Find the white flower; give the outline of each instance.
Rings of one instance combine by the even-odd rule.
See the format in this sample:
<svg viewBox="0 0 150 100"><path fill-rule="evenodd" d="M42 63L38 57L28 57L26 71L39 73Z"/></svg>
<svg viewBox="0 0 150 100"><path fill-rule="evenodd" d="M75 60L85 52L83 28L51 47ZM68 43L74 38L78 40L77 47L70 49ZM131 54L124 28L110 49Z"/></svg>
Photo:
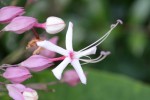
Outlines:
<svg viewBox="0 0 150 100"><path fill-rule="evenodd" d="M52 70L52 71L56 78L60 80L62 75L63 70L64 70L69 63L71 63L71 64L74 68L79 76L80 79L83 84L86 84L86 78L84 74L80 63L79 60L85 62L84 64L89 63L94 63L98 62L102 60L109 54L110 54L110 52L106 52L102 51L100 55L100 56L95 59L91 59L88 55L95 54L96 52L96 47L105 40L113 29L120 23L122 22L119 20L118 19L117 23L112 25L110 30L103 36L99 39L90 45L84 48L79 51L77 51L77 52L73 50L72 41L73 29L73 25L70 21L69 24L69 25L66 36L66 50L46 40L39 42L37 42L37 45L47 49L58 53L64 56L65 56L65 58L57 67ZM81 59L81 57L86 57L89 59Z"/></svg>

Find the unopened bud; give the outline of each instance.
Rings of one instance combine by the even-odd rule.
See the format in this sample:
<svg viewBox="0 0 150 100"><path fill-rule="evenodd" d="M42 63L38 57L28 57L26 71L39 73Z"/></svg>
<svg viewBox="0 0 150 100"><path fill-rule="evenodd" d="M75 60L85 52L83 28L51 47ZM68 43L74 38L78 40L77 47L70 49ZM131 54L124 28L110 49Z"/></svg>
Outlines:
<svg viewBox="0 0 150 100"><path fill-rule="evenodd" d="M24 81L32 76L28 70L29 69L27 69L23 67L9 67L9 69L8 67L4 73L3 72L3 77L9 80L13 83L20 83Z"/></svg>
<svg viewBox="0 0 150 100"><path fill-rule="evenodd" d="M24 92L23 93L24 100L38 100L38 95L36 91L30 88L26 88Z"/></svg>
<svg viewBox="0 0 150 100"><path fill-rule="evenodd" d="M8 23L9 22L16 17L21 15L25 13L23 8L21 7L11 6L7 6L0 9L0 23Z"/></svg>
<svg viewBox="0 0 150 100"><path fill-rule="evenodd" d="M57 33L61 31L65 28L65 23L61 18L55 17L48 17L45 24L45 28L47 33L53 34Z"/></svg>
<svg viewBox="0 0 150 100"><path fill-rule="evenodd" d="M37 20L35 18L31 17L24 16L20 16L15 18L1 31L9 31L14 32L18 34L24 33L26 31L30 30L32 27L33 29L33 27L37 22Z"/></svg>

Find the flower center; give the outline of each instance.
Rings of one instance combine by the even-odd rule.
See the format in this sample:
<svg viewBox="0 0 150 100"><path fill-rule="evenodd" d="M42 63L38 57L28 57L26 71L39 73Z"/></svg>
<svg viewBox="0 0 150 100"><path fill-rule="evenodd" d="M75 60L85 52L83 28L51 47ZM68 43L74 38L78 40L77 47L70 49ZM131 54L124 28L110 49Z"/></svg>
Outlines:
<svg viewBox="0 0 150 100"><path fill-rule="evenodd" d="M74 58L74 52L69 52L69 56L71 60Z"/></svg>

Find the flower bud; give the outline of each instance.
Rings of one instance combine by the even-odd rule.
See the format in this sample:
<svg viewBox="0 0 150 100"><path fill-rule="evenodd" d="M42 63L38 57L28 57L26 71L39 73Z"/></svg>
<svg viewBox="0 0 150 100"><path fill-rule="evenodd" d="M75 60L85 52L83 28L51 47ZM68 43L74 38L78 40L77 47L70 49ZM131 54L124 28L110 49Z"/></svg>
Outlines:
<svg viewBox="0 0 150 100"><path fill-rule="evenodd" d="M29 69L27 69L23 67L9 67L9 69L8 67L4 73L3 72L3 77L9 80L13 83L20 83L24 81L32 76L28 70Z"/></svg>
<svg viewBox="0 0 150 100"><path fill-rule="evenodd" d="M30 30L37 22L38 21L34 18L32 17L20 16L15 18L1 31L9 31L14 32L18 34L24 33L26 31Z"/></svg>
<svg viewBox="0 0 150 100"><path fill-rule="evenodd" d="M24 100L38 100L38 95L36 91L30 88L26 88L24 92L23 93Z"/></svg>
<svg viewBox="0 0 150 100"><path fill-rule="evenodd" d="M8 23L9 22L16 17L21 15L25 13L23 8L21 7L11 6L7 6L0 9L0 23Z"/></svg>
<svg viewBox="0 0 150 100"><path fill-rule="evenodd" d="M34 72L42 71L43 70L51 66L52 65L50 60L49 59L49 58L39 55L33 55L24 61L20 63L20 65L25 67Z"/></svg>
<svg viewBox="0 0 150 100"><path fill-rule="evenodd" d="M65 23L61 18L55 17L48 17L45 24L45 28L47 33L53 34L57 33L61 31L65 28Z"/></svg>
<svg viewBox="0 0 150 100"><path fill-rule="evenodd" d="M15 100L38 100L38 95L36 91L30 88L26 88L24 85L20 84L7 84L6 87L9 93L9 96Z"/></svg>
<svg viewBox="0 0 150 100"><path fill-rule="evenodd" d="M64 82L70 85L71 86L76 86L79 82L80 84L80 80L78 75L75 70L67 70L64 74L62 79L63 81Z"/></svg>

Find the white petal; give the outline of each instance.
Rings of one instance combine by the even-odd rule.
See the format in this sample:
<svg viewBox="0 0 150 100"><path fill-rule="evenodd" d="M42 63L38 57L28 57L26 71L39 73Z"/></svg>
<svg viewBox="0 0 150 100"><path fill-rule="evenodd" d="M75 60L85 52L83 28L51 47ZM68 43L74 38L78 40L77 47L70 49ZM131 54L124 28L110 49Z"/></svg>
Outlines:
<svg viewBox="0 0 150 100"><path fill-rule="evenodd" d="M73 51L72 40L72 38L73 34L72 36L73 32L73 25L70 21L69 23L68 30L67 29L66 38L66 49L70 51Z"/></svg>
<svg viewBox="0 0 150 100"><path fill-rule="evenodd" d="M79 62L80 61L76 59L71 62L71 63L74 68L79 76L80 79L83 84L86 84L86 77Z"/></svg>
<svg viewBox="0 0 150 100"><path fill-rule="evenodd" d="M96 49L98 48L94 47L91 47L93 48L90 48L86 50L81 52L77 52L76 57L78 58L89 55L94 54L96 53Z"/></svg>
<svg viewBox="0 0 150 100"><path fill-rule="evenodd" d="M68 55L68 51L50 42L46 40L38 42L37 41L37 45L44 48L49 50L60 54L63 55L67 56Z"/></svg>
<svg viewBox="0 0 150 100"><path fill-rule="evenodd" d="M64 59L57 67L52 70L52 71L56 78L60 80L62 75L63 70L65 69L67 65L71 62L70 57L69 59L68 57Z"/></svg>

